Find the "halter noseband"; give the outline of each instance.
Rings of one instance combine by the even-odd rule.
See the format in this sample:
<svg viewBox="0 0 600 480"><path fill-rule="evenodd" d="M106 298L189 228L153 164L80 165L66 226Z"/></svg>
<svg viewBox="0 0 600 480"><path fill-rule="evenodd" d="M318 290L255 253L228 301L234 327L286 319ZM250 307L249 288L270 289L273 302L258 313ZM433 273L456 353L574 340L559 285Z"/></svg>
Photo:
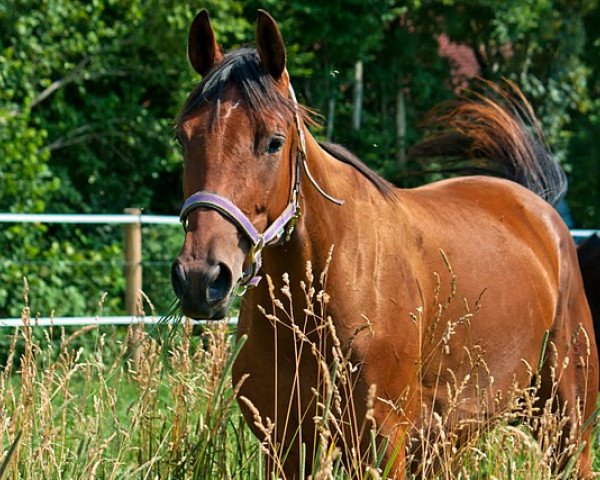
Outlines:
<svg viewBox="0 0 600 480"><path fill-rule="evenodd" d="M252 245L249 254L250 266L244 273L239 283L241 287L252 286L257 286L261 279L258 273L262 265L262 250L265 246L278 244L289 239L301 214L299 199L301 172L302 166L307 175L308 179L325 198L338 205L342 205L343 201L335 199L322 190L309 171L306 159L306 146L304 134L300 121L295 93L290 83L289 88L290 95L295 107L294 118L299 139L299 144L296 154L295 179L292 184L290 194L290 201L285 209L263 233L259 233L250 220L236 205L226 198L216 193L203 190L194 193L186 199L180 212L180 220L187 231L187 219L190 212L198 208L205 208L215 210L232 223L245 235Z"/></svg>

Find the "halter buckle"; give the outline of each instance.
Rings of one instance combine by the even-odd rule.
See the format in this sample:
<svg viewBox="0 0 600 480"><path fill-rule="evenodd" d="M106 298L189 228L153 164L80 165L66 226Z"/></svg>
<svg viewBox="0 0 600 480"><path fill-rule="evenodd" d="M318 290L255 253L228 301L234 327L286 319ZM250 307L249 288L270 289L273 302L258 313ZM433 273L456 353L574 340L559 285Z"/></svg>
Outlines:
<svg viewBox="0 0 600 480"><path fill-rule="evenodd" d="M249 255L249 261L253 264L255 264L258 257L261 253L261 252L264 247L264 236L261 234L259 237L259 241L255 244L254 244L250 250Z"/></svg>
<svg viewBox="0 0 600 480"><path fill-rule="evenodd" d="M286 243L290 240L291 236L294 231L298 221L301 215L301 209L299 204L298 204L295 211L294 215L291 218L288 224L286 233L285 238Z"/></svg>

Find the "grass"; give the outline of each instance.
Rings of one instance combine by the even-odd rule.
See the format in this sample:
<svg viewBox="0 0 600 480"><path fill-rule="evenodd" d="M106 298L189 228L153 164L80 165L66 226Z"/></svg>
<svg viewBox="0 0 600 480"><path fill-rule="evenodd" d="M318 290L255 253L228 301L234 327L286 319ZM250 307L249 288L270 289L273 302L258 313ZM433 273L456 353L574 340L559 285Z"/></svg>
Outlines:
<svg viewBox="0 0 600 480"><path fill-rule="evenodd" d="M82 328L76 334L96 337L93 346L87 351L73 345L74 335L59 335L59 341L35 342L30 327L13 332L12 352L23 351L18 359L10 354L0 376L0 436L4 462L1 478L19 479L130 478L243 478L258 467L258 444L244 426L233 396L229 378L231 363L239 346L232 344L227 325L215 325L199 337L188 336L189 329L182 329L171 344L168 363L164 363L158 343L146 336L141 345L142 359L136 370L131 360L126 339L112 328L102 333Z"/></svg>
<svg viewBox="0 0 600 480"><path fill-rule="evenodd" d="M254 421L264 433L260 441L251 434L235 399L237 386L231 386L231 366L245 339L236 342L229 327L223 323L214 323L195 336L190 326L164 327L163 335L144 333L138 348L141 354L139 364L134 363L127 337L116 328L42 331L27 327L4 334L10 339L0 372L0 479L270 479L278 476L287 451L273 439L274 425L255 411ZM529 415L536 395L535 386L515 393L515 401L492 420L480 419L469 423L470 439L460 444L456 441L466 426L433 413L431 425L417 437L422 453L414 470L424 478L513 479L555 479L576 477L579 443L573 442L566 470L556 466L567 460L558 453L565 416L550 407L539 417ZM304 350L318 359L323 381L315 396L318 407L315 419L319 445L308 472L299 472L300 477L347 479L386 478L392 468L383 461L381 442L377 440L378 428L369 411L363 424L350 426L352 439L367 435L370 440L362 452L360 442L345 441L341 432L352 416L342 400L352 391L352 370L349 353L338 343L332 320L315 312L323 312L328 296L313 286L312 272L307 271L308 283L303 285L312 309L308 312L327 338L332 361L326 362L321 349L294 320L287 324ZM273 291L274 311L266 316L275 324L281 321L284 303L275 296L290 293ZM451 388L459 400L464 381L458 378ZM267 478L264 455L271 456L272 470ZM543 429L542 442L535 441L533 431ZM377 396L374 387L370 392L371 407ZM29 320L28 307L23 310L23 318Z"/></svg>

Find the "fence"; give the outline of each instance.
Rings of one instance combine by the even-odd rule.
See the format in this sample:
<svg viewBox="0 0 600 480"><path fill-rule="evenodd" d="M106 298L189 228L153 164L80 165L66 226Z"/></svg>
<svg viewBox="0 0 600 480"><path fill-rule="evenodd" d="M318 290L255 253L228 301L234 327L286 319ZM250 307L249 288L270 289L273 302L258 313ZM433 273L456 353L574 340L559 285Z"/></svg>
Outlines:
<svg viewBox="0 0 600 480"><path fill-rule="evenodd" d="M163 319L154 317L116 316L97 317L85 316L80 317L39 317L31 319L27 326L36 327L65 326L109 325L117 326L122 325L127 326L142 323L146 325L169 324L179 323L180 321L169 318ZM21 327L25 326L24 322L22 318L6 318L0 320L0 327ZM203 324L210 322L205 320L197 320L187 319L192 325ZM231 317L227 319L229 325L237 325L238 317Z"/></svg>
<svg viewBox="0 0 600 480"><path fill-rule="evenodd" d="M48 317L32 318L30 326L73 326L94 324L99 325L157 324L160 318L138 315L136 308L139 292L142 287L142 225L180 225L179 218L175 216L143 215L141 209L126 209L124 214L34 214L0 213L0 223L78 224L83 225L122 225L124 230L123 263L125 270L125 309L129 315L98 317L89 316L69 317ZM15 327L24 325L22 318L5 318L0 320L0 327ZM235 323L235 319L231 319L230 323Z"/></svg>
<svg viewBox="0 0 600 480"><path fill-rule="evenodd" d="M47 317L32 319L31 326L48 326L87 325L91 324L106 325L129 325L138 323L153 324L158 322L157 318L137 315L136 308L137 297L142 285L142 260L141 256L142 246L142 225L180 225L179 218L175 216L145 215L138 209L126 209L124 214L34 214L0 213L0 223L85 224L111 224L124 226L125 301L127 316L93 317ZM571 230L572 237L577 241L587 238L595 233L600 234L600 230L583 229ZM23 326L23 321L19 318L0 319L0 327L10 327ZM232 318L228 321L233 324L237 323L237 318Z"/></svg>

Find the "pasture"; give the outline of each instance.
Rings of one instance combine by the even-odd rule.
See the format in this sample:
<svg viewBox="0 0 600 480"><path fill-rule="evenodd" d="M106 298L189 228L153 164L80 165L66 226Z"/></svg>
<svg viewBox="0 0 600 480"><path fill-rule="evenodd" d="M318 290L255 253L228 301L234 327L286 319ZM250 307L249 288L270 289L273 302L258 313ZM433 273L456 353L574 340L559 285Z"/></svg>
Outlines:
<svg viewBox="0 0 600 480"><path fill-rule="evenodd" d="M237 388L231 381L231 366L244 340L235 342L232 328L223 322L214 322L200 328L188 325L148 327L138 346L142 359L136 371L123 327L44 328L28 327L13 331L9 348L3 352L0 379L0 436L3 451L0 478L5 479L262 479L279 478L278 464L286 453L279 451L267 476L263 452L269 452L271 424L257 413L255 420L266 433L261 442L251 433L234 398ZM430 432L421 432L422 454L414 460L418 475L434 479L565 479L577 476L577 450L567 459L568 468L559 472L556 467L565 459L559 451L565 417L547 404L541 416L531 416L537 394L535 381L530 389L513 391L514 401L492 419L481 417L457 423L450 412L447 418L435 417ZM364 452L341 440L340 426L346 415L339 410L338 398L350 387L354 367L347 356L333 345L336 361L322 367L325 380L321 391L315 393L321 414L312 420L318 425L319 453L311 462L311 472L298 472L316 479L385 479L389 469L375 452ZM314 306L327 297L309 269L305 286L316 302L300 315L315 315ZM273 310L264 321L279 322L285 315L286 292L275 292ZM460 406L468 378L457 378L455 383L441 387L452 392L456 408ZM378 428L372 418L364 425L353 427L370 431L373 439ZM457 448L456 440L468 428L471 440ZM307 345L305 355L319 355L319 346ZM439 319L450 327L459 319L449 319L443 312ZM600 457L594 440L594 467L600 467ZM23 308L23 320L32 322L28 307ZM539 442L532 437L536 429L543 431ZM565 365L556 365L558 382ZM342 454L353 459L348 465L341 461ZM376 402L377 391L371 391L371 402ZM373 462L361 461L372 453ZM378 449L374 440L367 448ZM323 321L327 328L333 328L331 322Z"/></svg>
<svg viewBox="0 0 600 480"><path fill-rule="evenodd" d="M506 5L502 2L385 2L267 2L280 23L251 0L208 0L208 11L168 1L67 2L52 0L40 6L11 2L0 10L0 209L13 224L0 232L0 317L20 315L23 326L0 331L0 479L506 479L590 479L600 467L598 386L600 365L594 334L596 259L581 260L570 235L570 203L577 227L597 227L598 111L598 5L568 10L557 2ZM123 239L97 217L86 227L13 223L22 212L116 212L125 209ZM36 315L90 315L91 311L156 317L154 297L165 316L149 325L36 326ZM151 260L142 251L143 222L173 223L174 217L141 214L144 209L161 214L179 211L180 235L148 234ZM236 329L221 320L239 312ZM142 280L142 264L155 267Z"/></svg>

